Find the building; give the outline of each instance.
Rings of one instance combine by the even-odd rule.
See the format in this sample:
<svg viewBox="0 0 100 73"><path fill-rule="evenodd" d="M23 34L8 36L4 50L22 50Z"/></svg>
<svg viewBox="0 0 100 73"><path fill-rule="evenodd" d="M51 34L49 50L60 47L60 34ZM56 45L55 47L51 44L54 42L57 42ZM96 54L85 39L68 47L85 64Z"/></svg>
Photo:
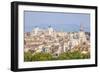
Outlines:
<svg viewBox="0 0 100 73"><path fill-rule="evenodd" d="M55 57L59 56L60 54L68 51L72 51L77 49L83 52L84 53L83 51L87 52L87 50L90 51L88 50L90 47L90 42L91 41L87 40L87 37L84 31L83 25L80 25L80 29L79 32L63 32L55 31L50 25L49 28L44 30L45 29L40 29L39 27L35 27L31 33L30 31L30 35L32 36L30 36L25 33L25 36L28 36L24 38L25 42L24 44L25 46L25 52L29 51L27 50L32 50L34 54L35 53L40 52L45 52L50 53Z"/></svg>

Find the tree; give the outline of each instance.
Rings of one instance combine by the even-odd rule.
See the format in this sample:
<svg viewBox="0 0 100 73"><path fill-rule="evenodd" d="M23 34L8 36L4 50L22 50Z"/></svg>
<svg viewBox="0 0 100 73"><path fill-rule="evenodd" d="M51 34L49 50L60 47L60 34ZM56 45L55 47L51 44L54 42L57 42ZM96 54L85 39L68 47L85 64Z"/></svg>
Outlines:
<svg viewBox="0 0 100 73"><path fill-rule="evenodd" d="M24 61L31 61L32 55L32 53L30 52L24 52Z"/></svg>
<svg viewBox="0 0 100 73"><path fill-rule="evenodd" d="M64 53L63 53L59 55L58 59L63 60L78 59L86 59L90 58L90 53L84 54L83 55L80 51L76 51L70 52L71 51Z"/></svg>
<svg viewBox="0 0 100 73"><path fill-rule="evenodd" d="M32 56L32 61L41 61L52 60L52 55L48 53L37 53Z"/></svg>
<svg viewBox="0 0 100 73"><path fill-rule="evenodd" d="M82 54L81 51L70 51L62 53L57 57L56 58L54 57L53 56L53 55L49 53L45 53L43 52L39 53L35 53L33 54L30 52L25 52L24 55L24 61L42 61L55 60L65 60L78 59L86 59L90 58L90 53Z"/></svg>

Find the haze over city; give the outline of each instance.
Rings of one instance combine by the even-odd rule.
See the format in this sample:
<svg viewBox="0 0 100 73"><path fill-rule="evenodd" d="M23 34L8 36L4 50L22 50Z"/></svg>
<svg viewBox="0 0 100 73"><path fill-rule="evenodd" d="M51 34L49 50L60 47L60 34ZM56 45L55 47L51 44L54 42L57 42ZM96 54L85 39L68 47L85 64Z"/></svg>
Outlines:
<svg viewBox="0 0 100 73"><path fill-rule="evenodd" d="M31 32L33 28L34 29L36 26L42 29L46 29L50 26L57 31L72 32L73 32L77 31L75 32L79 31L80 25L81 23L84 27L84 31L86 32L90 32L90 15L88 14L74 13L61 13L57 12L59 13L55 12L38 12L34 11L36 12L32 11L24 11L24 31L27 32Z"/></svg>

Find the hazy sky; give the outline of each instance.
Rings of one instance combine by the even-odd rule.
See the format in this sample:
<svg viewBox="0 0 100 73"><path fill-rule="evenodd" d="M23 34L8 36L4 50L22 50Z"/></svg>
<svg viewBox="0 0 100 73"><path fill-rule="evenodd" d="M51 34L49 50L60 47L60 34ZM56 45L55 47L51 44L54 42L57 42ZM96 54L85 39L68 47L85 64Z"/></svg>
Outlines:
<svg viewBox="0 0 100 73"><path fill-rule="evenodd" d="M34 11L36 12L32 11L24 11L24 31L27 32L31 32L33 28L34 29L36 26L43 29L47 29L48 27L49 26L50 26L56 30L59 31L70 32L79 31L80 25L81 24L83 24L84 28L84 31L86 31L90 32L90 15L89 14L85 14L73 13L61 13L57 12L59 13L55 12L38 12Z"/></svg>

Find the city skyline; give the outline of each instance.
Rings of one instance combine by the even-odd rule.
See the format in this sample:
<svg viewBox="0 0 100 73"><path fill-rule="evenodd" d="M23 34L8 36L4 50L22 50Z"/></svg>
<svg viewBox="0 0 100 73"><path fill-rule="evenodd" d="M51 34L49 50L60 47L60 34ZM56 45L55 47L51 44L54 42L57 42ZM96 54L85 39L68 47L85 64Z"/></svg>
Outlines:
<svg viewBox="0 0 100 73"><path fill-rule="evenodd" d="M50 12L36 12L28 11L24 11L24 26L25 24L24 28L24 32L31 32L36 26L42 29L47 29L49 25L50 26L53 28L55 28L53 29L57 31L72 32L79 31L80 27L80 25L81 23L84 27L84 31L89 32L90 32L90 15L89 14L85 14L73 13L64 13Z"/></svg>

